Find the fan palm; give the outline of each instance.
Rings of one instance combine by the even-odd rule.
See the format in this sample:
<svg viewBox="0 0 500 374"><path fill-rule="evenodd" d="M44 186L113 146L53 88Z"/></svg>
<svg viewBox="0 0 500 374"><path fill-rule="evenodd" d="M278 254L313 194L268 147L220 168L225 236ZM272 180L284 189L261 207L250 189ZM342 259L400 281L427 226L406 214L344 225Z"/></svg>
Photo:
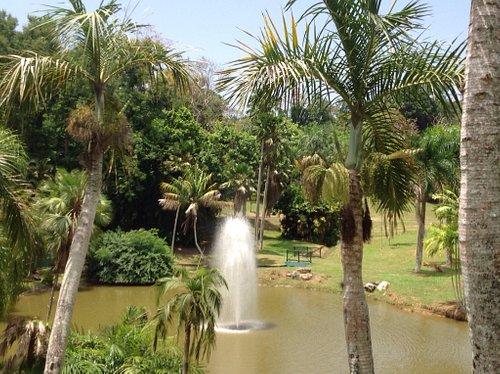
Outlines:
<svg viewBox="0 0 500 374"><path fill-rule="evenodd" d="M197 362L204 357L209 358L211 349L215 344L215 330L216 320L220 312L222 302L221 287L227 287L224 277L215 269L200 269L192 274L183 269L178 271L177 276L170 278L164 278L158 281L159 293L156 304L160 304L162 297L169 296L168 302L159 306L153 318L156 324L154 346L157 346L158 337L166 338L169 325L177 321L177 339L184 328L184 347L183 374L188 374L189 359L194 357Z"/></svg>
<svg viewBox="0 0 500 374"><path fill-rule="evenodd" d="M411 37L411 31L421 29L423 17L429 13L429 7L414 0L396 11L393 5L387 14L381 14L381 0L325 0L310 7L302 17L311 16L314 20L305 24L303 37L299 38L297 25L292 15L288 23L283 16L283 35L269 17L264 16L265 25L260 35L255 37L260 49L255 49L243 43L235 45L247 55L234 63L223 74L219 84L234 103L243 107L251 103L258 102L269 107L281 104L289 105L299 91L311 97L322 96L332 101L341 101L349 108L351 122L348 153L345 163L349 176L349 193L345 217L350 218L342 231L342 260L344 272L344 321L350 372L369 373L374 372L368 312L362 281L362 256L363 245L361 169L363 162L363 136L368 130L372 136L377 134L378 124L391 120L385 116L393 103L416 94L432 96L445 105L458 102L457 82L462 78L462 57L463 45L446 47L437 42L424 43ZM390 206L391 198L381 205L382 209L391 207L393 215L401 214L402 205ZM316 27L312 22L325 20L324 26ZM296 1L290 0L287 5L289 9ZM404 181L393 185L404 187ZM386 171L394 167L387 163Z"/></svg>
<svg viewBox="0 0 500 374"><path fill-rule="evenodd" d="M70 257L63 279L46 361L46 373L58 373L61 369L68 337L72 312L87 251L102 183L102 166L104 152L112 145L113 137L109 135L109 125L105 114L106 104L109 100L107 88L114 80L128 68L140 66L150 68L154 77L162 76L181 87L185 87L189 81L186 66L179 53L169 49L162 53L132 37L138 29L137 25L129 19L119 19L118 15L122 8L115 0L100 3L99 9L88 13L82 0L70 0L68 8L52 6L46 12L47 20L44 24L52 27L56 38L60 43L61 49L50 56L45 56L32 51L27 51L20 55L8 55L0 56L0 106L5 106L15 101L31 100L36 106L53 92L63 89L66 83L78 78L87 82L94 96L94 124L87 148L88 179L82 208L71 246Z"/></svg>
<svg viewBox="0 0 500 374"><path fill-rule="evenodd" d="M177 209L176 217L181 206L187 206L185 213L185 219L182 225L185 235L188 230L192 228L196 247L200 254L200 264L204 254L198 242L197 226L198 218L198 214L200 207L219 207L224 204L219 201L220 193L215 184L209 183L213 175L207 174L197 166L193 166L187 170L183 179L178 179L172 184L163 183L162 188L167 191L159 201L160 206L168 210ZM174 222L174 232L176 224Z"/></svg>
<svg viewBox="0 0 500 374"><path fill-rule="evenodd" d="M53 179L43 181L38 189L37 201L35 205L42 230L46 237L47 249L53 253L54 259L53 271L55 275L47 313L47 322L51 313L54 291L60 272L64 270L69 254L70 246L74 235L84 196L86 181L86 174L82 171L75 170L68 172L62 168L57 170ZM111 203L102 193L99 198L94 224L99 227L104 227L111 222Z"/></svg>

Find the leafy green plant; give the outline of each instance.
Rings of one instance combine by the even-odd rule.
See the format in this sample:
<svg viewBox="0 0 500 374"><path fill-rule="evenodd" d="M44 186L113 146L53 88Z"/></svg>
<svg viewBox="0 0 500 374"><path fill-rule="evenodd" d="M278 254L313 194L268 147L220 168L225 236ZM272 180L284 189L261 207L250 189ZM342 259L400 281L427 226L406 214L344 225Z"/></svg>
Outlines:
<svg viewBox="0 0 500 374"><path fill-rule="evenodd" d="M151 326L147 323L148 319L144 309L129 306L118 323L104 328L96 334L89 332L73 332L70 338L65 357L65 364L62 371L63 374L106 373L174 373L180 372L182 365L182 356L177 348L172 345L165 345L153 352L153 333ZM198 367L194 367L193 373L202 372Z"/></svg>
<svg viewBox="0 0 500 374"><path fill-rule="evenodd" d="M339 241L340 213L340 205L322 203L313 203L305 200L300 185L296 184L292 184L283 192L275 207L283 214L281 222L282 237L289 239L297 239L306 240L330 246L334 246Z"/></svg>
<svg viewBox="0 0 500 374"><path fill-rule="evenodd" d="M114 284L151 284L160 278L170 275L172 270L172 259L169 252L169 247L163 239L159 238L156 230L147 230L141 229L127 232L118 231L105 233L92 243L91 250L88 259L87 275L89 280L99 283Z"/></svg>

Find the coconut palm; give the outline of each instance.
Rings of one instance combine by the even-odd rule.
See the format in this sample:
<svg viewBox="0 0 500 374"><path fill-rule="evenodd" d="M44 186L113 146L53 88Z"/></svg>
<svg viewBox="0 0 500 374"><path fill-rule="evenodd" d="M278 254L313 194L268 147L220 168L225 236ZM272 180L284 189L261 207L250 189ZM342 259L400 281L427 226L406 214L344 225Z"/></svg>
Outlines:
<svg viewBox="0 0 500 374"><path fill-rule="evenodd" d="M47 248L53 255L54 261L52 270L54 277L47 314L47 322L51 313L54 291L58 281L58 276L65 268L74 234L84 198L86 179L84 171L74 170L69 172L61 168L56 171L54 178L42 182L39 187L35 207L41 228L46 238ZM104 227L111 222L111 203L102 193L99 198L94 224L98 227Z"/></svg>
<svg viewBox="0 0 500 374"><path fill-rule="evenodd" d="M200 264L204 254L198 242L197 224L198 222L198 214L200 207L220 207L224 204L219 201L220 193L215 184L210 183L212 175L206 173L197 166L193 166L187 170L183 179L179 179L172 184L162 184L162 188L167 191L159 201L159 204L165 209L174 209L178 210L182 206L187 206L185 213L185 219L182 226L185 235L192 227L196 247L200 254Z"/></svg>
<svg viewBox="0 0 500 374"><path fill-rule="evenodd" d="M240 214L244 217L246 217L246 205L249 198L255 190L254 185L254 172L248 164L244 163L233 165L229 173L231 174L230 180L220 185L221 190L226 188L235 189L235 194L233 200L233 210L235 216Z"/></svg>
<svg viewBox="0 0 500 374"><path fill-rule="evenodd" d="M454 190L458 190L459 158L459 126L433 126L427 128L419 137L416 145L419 150L415 157L418 173L416 187L416 211L418 227L415 269L416 274L420 271L422 263L422 258L423 240L425 232L425 226L426 204L428 199L432 194L443 190L443 186ZM449 250L447 253L447 262L451 266L451 255Z"/></svg>
<svg viewBox="0 0 500 374"><path fill-rule="evenodd" d="M100 3L99 9L88 13L82 0L70 0L68 8L53 6L46 11L47 20L44 24L53 28L55 37L60 43L61 49L48 57L32 51L27 51L21 54L0 56L0 106L6 106L16 101L31 100L36 106L52 93L64 89L66 84L77 79L87 82L94 96L93 112L94 119L87 147L87 161L88 177L84 201L71 247L70 258L63 279L46 361L46 373L57 373L61 371L69 331L72 312L87 251L102 183L102 168L104 152L112 145L113 139L106 112L110 97L108 86L128 68L139 66L149 68L153 77L163 77L181 87L185 87L188 82L188 73L180 54L170 49L160 50L133 37L138 30L138 26L128 18L119 19L118 15L123 8L114 0Z"/></svg>
<svg viewBox="0 0 500 374"><path fill-rule="evenodd" d="M429 12L429 8L415 0L397 10L392 5L387 14L381 14L381 0L325 0L310 7L301 19L311 15L313 22L325 20L325 24L317 27L312 23L305 22L303 38L299 38L297 25L293 17L287 22L283 16L283 35L269 17L264 16L265 25L260 35L254 37L259 46L258 50L240 42L237 47L247 55L236 61L223 74L219 84L233 102L243 107L256 101L268 106L292 103L298 91L313 97L322 96L330 100L343 102L350 112L350 136L348 152L345 163L349 176L349 196L346 204L342 234L342 260L344 272L344 321L350 370L359 373L373 373L373 362L368 311L362 281L362 253L363 248L361 168L363 163L363 135L367 129L374 135L377 131L377 123L383 123L392 103L416 94L432 96L444 105L458 102L457 83L462 75L462 57L463 45L446 47L437 42L425 43L411 37L411 32L422 28L422 20ZM287 5L289 9L296 1L290 0ZM388 170L394 168L388 163ZM392 211L397 215L403 212Z"/></svg>
<svg viewBox="0 0 500 374"><path fill-rule="evenodd" d="M199 269L190 275L185 269L178 269L175 277L159 279L158 283L159 291L157 302L159 306L153 318L155 325L155 332L154 347L156 348L159 337L167 337L169 325L177 321L177 336L178 340L183 330L184 336L184 345L183 374L188 374L189 360L193 358L198 362L204 358L209 358L211 350L215 343L215 327L222 303L222 297L220 289L227 286L223 276L215 269ZM165 304L160 305L162 297L169 297Z"/></svg>
<svg viewBox="0 0 500 374"><path fill-rule="evenodd" d="M499 233L500 221L500 175L498 165L500 88L500 71L498 67L500 48L500 38L491 36L498 35L499 23L499 13L498 2L471 0L471 14L467 48L461 139L460 163L461 167L461 183L459 217L459 231L460 253L465 293L465 301L472 342L473 367L475 374L499 372L500 330L500 314L497 309L500 304L500 268L499 264L500 252L500 237Z"/></svg>

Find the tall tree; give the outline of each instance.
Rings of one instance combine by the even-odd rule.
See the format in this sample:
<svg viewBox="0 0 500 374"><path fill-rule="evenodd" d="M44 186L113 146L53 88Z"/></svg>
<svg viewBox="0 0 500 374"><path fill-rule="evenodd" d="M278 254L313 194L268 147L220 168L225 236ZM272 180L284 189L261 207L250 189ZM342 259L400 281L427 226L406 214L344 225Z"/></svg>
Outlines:
<svg viewBox="0 0 500 374"><path fill-rule="evenodd" d="M88 13L82 0L70 0L69 8L51 7L46 14L48 18L45 24L53 27L55 38L61 42L61 49L49 57L31 51L18 55L0 55L0 106L9 105L15 101L32 100L36 106L53 92L63 89L72 78L81 77L87 82L94 96L94 118L86 129L88 135L87 156L87 166L88 176L84 201L70 250L70 255L63 278L47 355L45 373L57 373L61 371L71 323L71 318L91 234L102 185L103 155L112 144L114 123L109 123L106 112L111 93L109 89L112 82L129 67L143 66L183 87L188 83L188 73L180 54L172 50L162 55L156 53L154 49L144 47L133 35L138 30L138 26L128 18L119 19L118 15L122 8L115 0L101 3L99 8Z"/></svg>
<svg viewBox="0 0 500 374"><path fill-rule="evenodd" d="M184 334L184 345L183 374L188 374L189 360L193 357L198 363L201 358L209 358L211 349L215 343L215 330L216 320L220 312L222 301L221 288L227 286L223 277L216 269L200 269L192 274L183 269L178 271L177 277L165 278L158 281L159 291L157 302L158 308L153 318L156 323L154 345L156 349L158 337L167 338L168 327L174 320L178 320L177 329L177 339L181 334L181 330ZM162 298L168 296L169 300L160 306Z"/></svg>
<svg viewBox="0 0 500 374"><path fill-rule="evenodd" d="M247 54L224 72L221 84L233 101L245 106L251 99L265 102L269 105L291 102L299 89L312 96L323 96L332 101L340 100L348 107L350 114L350 136L348 153L345 164L349 174L349 199L344 209L345 217L342 233L342 259L344 274L344 322L350 370L356 373L370 373L374 371L368 312L362 281L363 225L361 174L364 124L372 122L371 131L375 132L394 101L417 94L431 95L444 104L449 101L458 101L456 85L461 76L461 54L463 46L447 47L438 42L424 43L411 37L411 31L422 28L422 20L429 12L429 7L414 0L396 11L393 4L387 15L381 14L381 0L326 0L310 7L304 14L316 20L326 20L326 25L317 27L306 24L303 38L299 41L298 28L293 18L284 22L282 36L271 19L264 17L265 25L260 36L254 36L260 45L258 50L242 43L237 47ZM289 0L288 9L297 1ZM381 205L382 208L402 208Z"/></svg>
<svg viewBox="0 0 500 374"><path fill-rule="evenodd" d="M472 0L466 60L465 83L461 136L461 189L459 205L459 241L465 293L465 301L472 342L473 364L474 373L494 373L500 371L500 314L498 310L500 303L500 268L499 264L500 252L500 170L498 165L500 138L499 126L500 88L500 5L498 1Z"/></svg>

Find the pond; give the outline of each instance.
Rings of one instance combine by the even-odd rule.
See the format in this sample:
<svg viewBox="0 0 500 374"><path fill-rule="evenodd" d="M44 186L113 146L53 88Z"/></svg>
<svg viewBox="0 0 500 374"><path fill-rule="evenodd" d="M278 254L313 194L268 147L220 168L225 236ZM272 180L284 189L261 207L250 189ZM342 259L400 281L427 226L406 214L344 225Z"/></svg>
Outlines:
<svg viewBox="0 0 500 374"><path fill-rule="evenodd" d="M210 373L224 374L339 373L348 373L342 315L341 296L323 292L286 288L261 288L258 294L258 317L273 327L248 333L218 333L217 344L208 367ZM370 316L376 373L435 374L458 374L471 372L471 353L467 324L437 317L405 312L381 302L369 302ZM154 287L83 287L79 293L73 320L75 326L81 329L97 329L100 325L115 323L127 305L143 305L149 308L154 308L155 296ZM22 296L16 307L15 314L45 317L49 293Z"/></svg>

